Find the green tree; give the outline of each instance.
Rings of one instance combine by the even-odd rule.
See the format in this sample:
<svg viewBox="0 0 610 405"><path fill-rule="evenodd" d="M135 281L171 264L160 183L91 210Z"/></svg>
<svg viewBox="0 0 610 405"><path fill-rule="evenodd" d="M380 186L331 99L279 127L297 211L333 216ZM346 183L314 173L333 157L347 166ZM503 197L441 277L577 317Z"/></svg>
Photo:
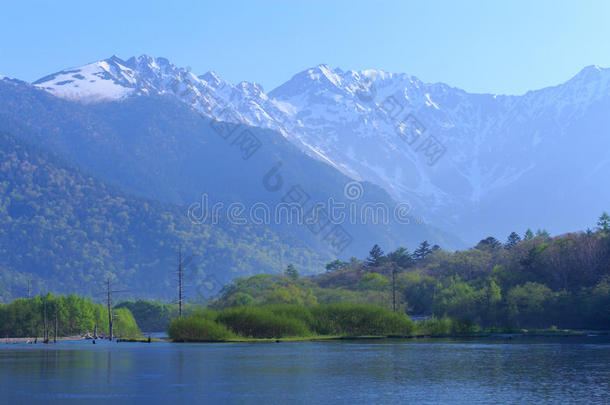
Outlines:
<svg viewBox="0 0 610 405"><path fill-rule="evenodd" d="M511 232L507 239L507 241L505 245L505 249L510 250L520 242L521 242L521 237L515 232Z"/></svg>
<svg viewBox="0 0 610 405"><path fill-rule="evenodd" d="M338 259L333 260L335 261L330 262L325 265L325 269L329 272L345 268L350 264L342 261Z"/></svg>
<svg viewBox="0 0 610 405"><path fill-rule="evenodd" d="M603 212L601 216L599 218L597 224L601 231L605 233L607 233L610 229L610 216L605 212Z"/></svg>
<svg viewBox="0 0 610 405"><path fill-rule="evenodd" d="M285 275L294 280L298 280L299 278L299 274L297 270L293 264L289 264L286 269L285 271Z"/></svg>
<svg viewBox="0 0 610 405"><path fill-rule="evenodd" d="M383 262L385 257L383 251L376 243L372 248L369 253L369 256L366 261L366 265L371 267L375 267L380 266Z"/></svg>
<svg viewBox="0 0 610 405"><path fill-rule="evenodd" d="M501 243L495 238L491 236L488 237L482 240L477 244L476 249L483 250L491 250L489 251L497 250L501 247Z"/></svg>
<svg viewBox="0 0 610 405"><path fill-rule="evenodd" d="M358 284L358 289L364 290L368 290L383 291L387 289L389 285L389 280L383 276L377 273L368 273L363 275Z"/></svg>
<svg viewBox="0 0 610 405"><path fill-rule="evenodd" d="M430 244L425 239L414 252L413 254L413 258L417 261L421 261L422 260L432 252L431 247L430 249Z"/></svg>
<svg viewBox="0 0 610 405"><path fill-rule="evenodd" d="M408 268L414 265L414 261L411 255L406 248L401 247L388 254L388 260L395 263L402 268Z"/></svg>
<svg viewBox="0 0 610 405"><path fill-rule="evenodd" d="M530 240L534 238L534 235L532 231L528 228L524 234L523 240Z"/></svg>

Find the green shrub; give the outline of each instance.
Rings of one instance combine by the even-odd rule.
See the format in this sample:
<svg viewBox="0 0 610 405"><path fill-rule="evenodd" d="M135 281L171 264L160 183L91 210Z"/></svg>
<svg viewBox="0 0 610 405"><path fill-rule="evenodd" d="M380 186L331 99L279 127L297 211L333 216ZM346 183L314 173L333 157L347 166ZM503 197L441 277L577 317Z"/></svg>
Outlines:
<svg viewBox="0 0 610 405"><path fill-rule="evenodd" d="M175 319L171 322L168 333L169 337L174 341L181 342L212 341L221 341L235 337L235 335L229 331L225 325L220 324L209 318L209 314L199 313L185 318L179 319Z"/></svg>
<svg viewBox="0 0 610 405"><path fill-rule="evenodd" d="M398 313L390 311L389 309L374 305L352 304L332 304L313 307L312 312L315 319L315 329L317 333L331 335L350 335L354 336L371 335L410 335L414 329L414 323L403 313Z"/></svg>
<svg viewBox="0 0 610 405"><path fill-rule="evenodd" d="M133 339L141 337L141 333L139 328L130 310L126 308L119 308L112 311L116 319L113 326L114 330L113 331L115 335L124 338Z"/></svg>
<svg viewBox="0 0 610 405"><path fill-rule="evenodd" d="M285 318L289 318L296 319L301 321L311 330L315 328L315 320L310 310L307 306L302 305L280 304L275 305L270 305L263 307L270 310L274 314L280 317Z"/></svg>
<svg viewBox="0 0 610 405"><path fill-rule="evenodd" d="M446 317L441 318L432 318L418 322L416 325L416 333L419 335L429 335L434 336L456 334L472 334L480 331L480 327L470 320L465 318L453 319Z"/></svg>
<svg viewBox="0 0 610 405"><path fill-rule="evenodd" d="M416 330L418 335L447 335L451 333L451 320L446 317L441 318L432 318L424 320L418 322L416 326Z"/></svg>
<svg viewBox="0 0 610 405"><path fill-rule="evenodd" d="M262 338L275 338L293 336L309 336L311 333L305 322L299 319L291 318L286 318L275 314L272 310L273 306L269 307L235 307L226 309L218 314L217 321L222 323L227 326L230 330L245 337Z"/></svg>
<svg viewBox="0 0 610 405"><path fill-rule="evenodd" d="M451 319L451 334L470 334L479 332L480 330L479 326L473 322L469 319L464 318L460 318L456 319Z"/></svg>

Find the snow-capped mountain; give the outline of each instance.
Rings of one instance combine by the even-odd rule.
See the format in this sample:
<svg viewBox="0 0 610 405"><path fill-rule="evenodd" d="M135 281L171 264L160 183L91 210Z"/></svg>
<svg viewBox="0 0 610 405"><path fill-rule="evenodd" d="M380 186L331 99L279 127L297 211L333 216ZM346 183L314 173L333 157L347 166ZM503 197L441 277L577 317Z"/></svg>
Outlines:
<svg viewBox="0 0 610 405"><path fill-rule="evenodd" d="M235 85L224 81L211 71L199 77L188 70L176 67L165 59L142 56L124 61L115 56L106 60L63 71L39 80L33 84L59 97L90 103L150 94L170 94L207 116L222 121L237 122L276 130L311 155L327 162L355 179L367 180L381 185L397 199L411 203L417 215L473 240L493 231L522 230L526 227L549 226L551 231L559 232L584 227L610 197L610 192L600 191L592 204L588 195L595 194L595 182L608 174L609 145L610 70L590 65L564 84L515 96L468 93L441 83L427 84L412 76L375 70L345 71L322 65L301 72L268 94L258 84L245 82ZM500 209L504 218L497 218Z"/></svg>

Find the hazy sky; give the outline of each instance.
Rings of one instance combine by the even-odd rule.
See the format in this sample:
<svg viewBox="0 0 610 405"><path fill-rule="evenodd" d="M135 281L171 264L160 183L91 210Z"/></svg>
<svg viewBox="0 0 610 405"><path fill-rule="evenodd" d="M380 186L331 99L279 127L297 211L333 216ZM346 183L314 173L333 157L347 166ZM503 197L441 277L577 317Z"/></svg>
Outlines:
<svg viewBox="0 0 610 405"><path fill-rule="evenodd" d="M514 1L355 1L253 1L163 2L147 1L135 6L126 1L78 2L74 1L38 2L0 0L0 74L31 81L67 67L78 66L116 54L123 58L143 54L165 57L179 66L190 66L197 75L212 69L225 79L234 82L245 80L259 82L269 91L298 72L321 63L344 69L358 70L372 68L412 74L427 82L441 81L474 92L519 94L528 90L564 82L585 66L595 64L610 68L610 1L544 1L538 0Z"/></svg>

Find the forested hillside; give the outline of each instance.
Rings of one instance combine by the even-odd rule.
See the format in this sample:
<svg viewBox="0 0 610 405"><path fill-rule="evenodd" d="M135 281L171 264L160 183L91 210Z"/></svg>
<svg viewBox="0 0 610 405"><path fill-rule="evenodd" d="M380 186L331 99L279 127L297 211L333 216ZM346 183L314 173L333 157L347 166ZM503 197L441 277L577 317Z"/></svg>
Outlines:
<svg viewBox="0 0 610 405"><path fill-rule="evenodd" d="M174 299L176 294L176 255L180 244L186 256L194 256L190 266L185 270L187 298L194 299L211 294L234 277L279 269L287 262L311 263L309 270L320 267L324 261L300 242L269 230L247 224L238 226L221 222L216 225L190 223L183 207L131 197L79 170L68 166L56 157L0 132L0 301L26 296L29 279L32 294L51 292L95 296L105 288L104 281L109 277L117 290L129 290L129 297Z"/></svg>
<svg viewBox="0 0 610 405"><path fill-rule="evenodd" d="M337 302L354 303L376 303L392 309L394 295L396 311L404 311L413 316L426 316L464 318L486 327L548 328L553 327L610 330L610 217L605 214L600 217L596 231L580 232L551 237L543 230L535 234L529 230L522 237L512 232L505 244L492 237L481 240L474 248L455 252L448 252L424 242L412 252L401 248L386 254L376 244L364 261L352 257L351 262L333 261L326 266L327 272L318 276L301 278L289 268L285 275L261 275L239 279L225 289L213 306L220 308L245 305L294 304L310 306Z"/></svg>

